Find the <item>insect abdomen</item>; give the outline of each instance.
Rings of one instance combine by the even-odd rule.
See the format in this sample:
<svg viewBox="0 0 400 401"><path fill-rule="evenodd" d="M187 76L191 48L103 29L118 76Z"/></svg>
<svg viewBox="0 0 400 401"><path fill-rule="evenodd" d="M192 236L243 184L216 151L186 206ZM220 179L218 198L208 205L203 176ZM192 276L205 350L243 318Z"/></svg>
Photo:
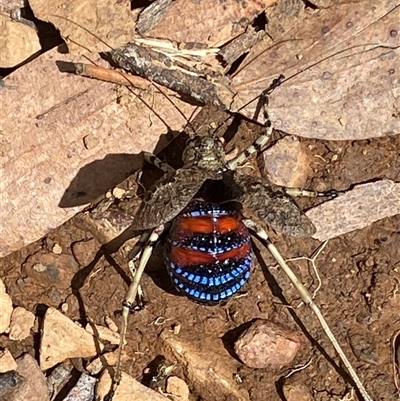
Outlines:
<svg viewBox="0 0 400 401"><path fill-rule="evenodd" d="M190 298L198 302L207 303L217 303L228 298L238 291L249 279L252 256L250 234L241 219L240 211L235 203L214 204L198 201L192 201L175 219L171 228L168 240L168 252L166 258L167 270L176 288Z"/></svg>

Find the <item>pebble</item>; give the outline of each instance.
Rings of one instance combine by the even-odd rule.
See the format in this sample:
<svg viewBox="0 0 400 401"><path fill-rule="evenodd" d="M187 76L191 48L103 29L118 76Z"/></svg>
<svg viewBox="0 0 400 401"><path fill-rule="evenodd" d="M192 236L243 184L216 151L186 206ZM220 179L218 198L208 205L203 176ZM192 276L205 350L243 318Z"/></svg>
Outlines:
<svg viewBox="0 0 400 401"><path fill-rule="evenodd" d="M94 330L91 324L86 325L86 331L89 333L102 340L110 342L110 343L115 345L119 345L120 339L120 335L114 331L107 327L102 326L94 324Z"/></svg>
<svg viewBox="0 0 400 401"><path fill-rule="evenodd" d="M106 353L96 358L86 366L86 370L93 375L96 375L101 372L102 369L108 366L115 366L117 362L118 356L118 348L116 351L112 352Z"/></svg>
<svg viewBox="0 0 400 401"><path fill-rule="evenodd" d="M11 370L0 374L0 401L9 401L13 395L18 389L19 385L23 382L24 378L15 370Z"/></svg>
<svg viewBox="0 0 400 401"><path fill-rule="evenodd" d="M105 323L110 330L117 333L119 330L117 325L116 324L110 317L106 316L105 319Z"/></svg>
<svg viewBox="0 0 400 401"><path fill-rule="evenodd" d="M309 389L303 384L297 383L299 384L295 384L285 383L283 387L283 392L286 401L313 401L313 398L311 394Z"/></svg>
<svg viewBox="0 0 400 401"><path fill-rule="evenodd" d="M94 398L95 388L96 382L96 378L90 376L84 373L82 373L75 386L70 390L68 394L63 401L92 401Z"/></svg>
<svg viewBox="0 0 400 401"><path fill-rule="evenodd" d="M34 280L43 287L54 287L60 289L70 288L71 282L76 272L79 270L79 266L72 255L51 253L36 253L38 254L31 255L23 266L23 270L28 277Z"/></svg>
<svg viewBox="0 0 400 401"><path fill-rule="evenodd" d="M10 325L11 317L13 310L11 297L6 293L6 289L4 283L0 277L0 312L1 310L0 319L0 334L5 332L8 331L9 325Z"/></svg>
<svg viewBox="0 0 400 401"><path fill-rule="evenodd" d="M62 363L52 370L51 374L47 378L46 382L49 394L52 400L54 400L59 391L66 383L71 377L71 373L73 369L72 363Z"/></svg>
<svg viewBox="0 0 400 401"><path fill-rule="evenodd" d="M30 332L34 325L35 319L35 315L31 312L22 307L16 307L13 311L11 318L10 327L9 337L11 340L20 341L26 338L30 335Z"/></svg>
<svg viewBox="0 0 400 401"><path fill-rule="evenodd" d="M273 146L267 149L263 154L264 168L268 171L269 179L277 185L288 187L303 188L305 187L307 180L311 173L312 173L309 160L304 146L296 136L287 136L280 140Z"/></svg>
<svg viewBox="0 0 400 401"><path fill-rule="evenodd" d="M295 357L301 345L300 335L295 331L288 329L281 325L262 319L258 319L239 337L235 344L235 351L244 364L252 368L267 368L273 371L277 371L291 363Z"/></svg>
<svg viewBox="0 0 400 401"><path fill-rule="evenodd" d="M153 390L146 387L122 371L121 381L113 396L112 401L131 401L135 400L158 401L170 401L168 398ZM111 378L107 370L104 370L96 386L96 400L103 401L105 396L109 393L112 383Z"/></svg>
<svg viewBox="0 0 400 401"><path fill-rule="evenodd" d="M55 244L54 245L52 249L52 252L55 254L61 254L62 252L62 247L58 244L57 243Z"/></svg>
<svg viewBox="0 0 400 401"><path fill-rule="evenodd" d="M181 331L180 335L175 335L170 330L166 329L159 336L161 342L162 354L171 360L177 360L179 366L183 367L185 376L189 380L188 384L196 393L201 394L204 401L214 401L217 399L228 399L232 401L249 401L249 393L244 389L239 387L238 383L235 381L234 376L240 366L237 361L233 359L225 348L221 340L217 340L214 336L202 336L201 341L197 343L192 342L196 335L188 329Z"/></svg>
<svg viewBox="0 0 400 401"><path fill-rule="evenodd" d="M12 68L25 61L30 57L41 50L41 47L37 33L32 27L13 20L9 16L4 14L0 14L0 24L2 32L1 54L0 61L0 68Z"/></svg>
<svg viewBox="0 0 400 401"><path fill-rule="evenodd" d="M12 355L8 349L7 349L0 351L0 373L2 373L15 370L17 369L17 364Z"/></svg>
<svg viewBox="0 0 400 401"><path fill-rule="evenodd" d="M46 370L69 358L90 357L94 356L103 348L102 344L84 329L76 324L57 310L53 308L49 308L44 316L40 348L40 365L42 370Z"/></svg>
<svg viewBox="0 0 400 401"><path fill-rule="evenodd" d="M176 376L171 376L167 378L166 388L166 392L170 398L171 396L173 401L188 401L189 399L189 394L190 394L188 386L186 382L180 378Z"/></svg>
<svg viewBox="0 0 400 401"><path fill-rule="evenodd" d="M34 358L28 354L24 354L23 356L17 359L17 373L23 378L8 399L7 397L7 401L50 401L49 395L47 389L46 379Z"/></svg>

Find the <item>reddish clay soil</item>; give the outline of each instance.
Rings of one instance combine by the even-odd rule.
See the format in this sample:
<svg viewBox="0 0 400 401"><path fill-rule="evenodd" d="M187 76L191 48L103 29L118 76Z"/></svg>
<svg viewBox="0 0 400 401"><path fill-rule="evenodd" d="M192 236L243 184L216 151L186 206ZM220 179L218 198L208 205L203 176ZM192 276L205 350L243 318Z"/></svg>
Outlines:
<svg viewBox="0 0 400 401"><path fill-rule="evenodd" d="M221 342L234 358L233 349L234 341L248 324L256 318L268 319L285 325L300 332L303 340L300 351L292 365L279 372L271 372L265 369L254 369L241 365L237 372L242 387L248 390L252 401L271 400L286 400L283 388L302 385L311 393L313 401L350 400L351 386L335 352L310 309L300 305L300 298L286 277L260 242L254 240L255 259L252 276L243 293L223 305L211 306L197 305L174 291L162 263L162 246L157 248L142 279L146 302L145 309L130 316L123 369L140 380L145 369L160 353L159 333L179 322L182 335L206 350ZM398 290L400 283L400 215L377 222L370 227L330 240L315 262L321 279L321 285L315 300L374 400L393 401L396 393L391 352L391 338L399 327L400 294ZM72 319L84 321L88 317L98 324L104 324L104 318L109 315L119 324L121 307L130 278L127 265L112 264L113 258L98 257L100 245L89 233L77 228L71 220L41 240L2 259L0 263L0 272L15 306L22 306L41 317L48 306L59 308L64 302L69 306L66 315ZM314 155L312 166L314 175L309 181L308 188L348 189L351 185L384 178L400 181L399 149L400 136L372 140L348 142L329 142L303 140ZM285 258L309 257L321 244L312 239L287 238L271 233L274 242ZM34 334L22 342L12 342L4 335L0 336L0 346L10 348L14 358L25 352L38 356L38 335ZM303 259L290 264L312 291L318 284L310 263ZM241 149L253 140L259 129L246 121L234 136L234 144ZM54 271L44 276L31 269L33 262L46 257L54 259ZM51 252L55 243L60 245L64 256L60 258ZM164 152L175 158L180 157L175 146ZM294 367L306 365L309 361L309 366L285 378ZM202 400L202 394L193 394L193 400ZM300 202L302 207L310 207L310 201ZM178 365L174 373L181 375L182 371ZM214 400L223 400L217 392Z"/></svg>

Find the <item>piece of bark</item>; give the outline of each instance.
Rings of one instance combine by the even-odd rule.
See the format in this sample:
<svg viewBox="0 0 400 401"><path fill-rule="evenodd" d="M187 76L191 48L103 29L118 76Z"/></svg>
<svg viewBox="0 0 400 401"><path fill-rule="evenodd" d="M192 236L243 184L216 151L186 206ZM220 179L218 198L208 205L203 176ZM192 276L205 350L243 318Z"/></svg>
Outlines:
<svg viewBox="0 0 400 401"><path fill-rule="evenodd" d="M342 235L357 229L361 229L370 225L376 221L388 217L400 214L400 184L389 180L383 180L359 185L332 200L321 204L307 211L307 215L315 226L317 231L312 237L322 241Z"/></svg>
<svg viewBox="0 0 400 401"><path fill-rule="evenodd" d="M0 14L0 47L1 51L0 64L0 68L11 68L20 64L41 50L41 47L37 33L32 27L13 20L8 16L4 14Z"/></svg>
<svg viewBox="0 0 400 401"><path fill-rule="evenodd" d="M269 88L274 79L283 74L288 80L280 85L269 95L268 114L276 128L285 132L305 137L336 140L369 138L396 134L400 133L400 119L394 115L399 108L400 83L399 74L400 54L399 13L394 0L386 0L373 5L368 1L339 4L304 17L298 24L284 27L282 36L274 36L274 43L268 38L256 45L246 58L232 80L232 88L239 93L231 110L237 110ZM250 118L254 118L257 101L240 111Z"/></svg>
<svg viewBox="0 0 400 401"><path fill-rule="evenodd" d="M143 150L152 151L161 135L167 133L164 123L127 89L118 93L113 85L60 72L56 63L61 60L65 62L78 61L75 57L58 53L56 48L4 78L5 85L0 92L0 117L1 125L2 186L3 200L0 212L0 229L2 233L2 242L0 246L0 256L4 256L11 252L40 238L51 229L60 225L79 211L83 205L103 196L105 192L123 180L142 165L142 157L135 156ZM180 131L187 122L164 96L151 89L141 94L164 121L168 121L171 130ZM178 108L189 118L195 107L175 100ZM93 135L97 141L97 145L87 148L83 139L88 135ZM149 89L149 82L142 80L143 84Z"/></svg>

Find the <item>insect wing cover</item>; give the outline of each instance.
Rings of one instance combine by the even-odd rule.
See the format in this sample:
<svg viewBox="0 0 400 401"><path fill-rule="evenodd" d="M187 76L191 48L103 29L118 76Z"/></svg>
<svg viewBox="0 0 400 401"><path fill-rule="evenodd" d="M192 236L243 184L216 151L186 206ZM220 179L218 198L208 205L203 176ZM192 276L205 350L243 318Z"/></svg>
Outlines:
<svg viewBox="0 0 400 401"><path fill-rule="evenodd" d="M200 189L204 182L208 179L217 180L222 178L219 172L209 170L205 170L195 166L188 168L182 168L178 170L172 175L169 174L156 183L152 189L144 197L143 204L135 218L132 227L138 230L143 230L153 228L159 225L170 221L180 213L185 208Z"/></svg>
<svg viewBox="0 0 400 401"><path fill-rule="evenodd" d="M232 191L232 197L241 203L243 207L243 214L248 218L252 219L263 227L268 226L272 227L276 231L286 235L301 237L307 237L315 234L315 227L309 219L299 208L291 197L285 193L283 189L277 186L273 186L261 178L243 174L236 171L232 171L224 175L224 180Z"/></svg>

